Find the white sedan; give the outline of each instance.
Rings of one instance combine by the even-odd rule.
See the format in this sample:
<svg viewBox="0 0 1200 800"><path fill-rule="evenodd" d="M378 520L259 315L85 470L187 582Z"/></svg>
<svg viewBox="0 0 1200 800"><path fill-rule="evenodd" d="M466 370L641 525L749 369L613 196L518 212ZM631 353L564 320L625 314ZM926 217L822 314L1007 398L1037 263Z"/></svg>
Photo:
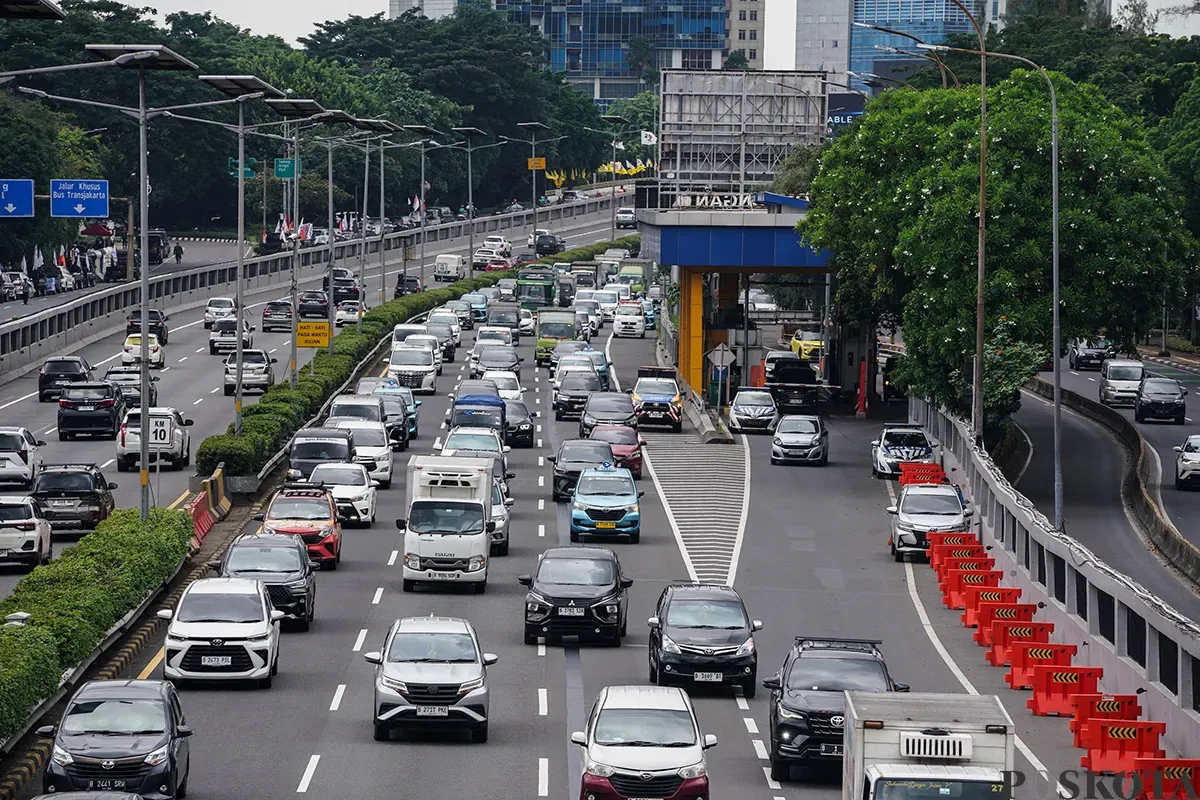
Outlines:
<svg viewBox="0 0 1200 800"><path fill-rule="evenodd" d="M535 332L536 320L530 310L522 308L520 311L519 324L519 333L522 335L528 335L532 336Z"/></svg>
<svg viewBox="0 0 1200 800"><path fill-rule="evenodd" d="M488 370L481 375L482 379L492 381L496 384L501 400L520 400L524 390L521 386L518 378L514 372L501 370Z"/></svg>
<svg viewBox="0 0 1200 800"><path fill-rule="evenodd" d="M365 526L369 526L375 521L377 510L377 488L379 483L370 478L365 467L357 463L326 463L315 466L309 479L309 483L319 483L330 490L334 498L339 513Z"/></svg>
<svg viewBox="0 0 1200 800"><path fill-rule="evenodd" d="M335 325L338 327L348 324L355 324L359 318L360 312L365 313L368 309L358 301L344 301L338 305L335 314Z"/></svg>
<svg viewBox="0 0 1200 800"><path fill-rule="evenodd" d="M142 350L141 334L128 335L124 343L121 359L123 365L132 365L140 362ZM156 334L149 334L148 349L148 365L153 368L161 368L165 366L165 351Z"/></svg>

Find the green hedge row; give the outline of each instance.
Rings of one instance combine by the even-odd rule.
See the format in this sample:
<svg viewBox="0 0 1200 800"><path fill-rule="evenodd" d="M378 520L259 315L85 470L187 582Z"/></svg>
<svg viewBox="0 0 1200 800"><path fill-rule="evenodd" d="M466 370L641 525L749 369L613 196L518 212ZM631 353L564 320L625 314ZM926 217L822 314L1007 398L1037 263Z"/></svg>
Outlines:
<svg viewBox="0 0 1200 800"><path fill-rule="evenodd" d="M0 628L0 740L12 735L24 723L35 704L53 693L65 672L79 664L99 646L107 631L158 588L187 554L194 527L187 511L154 509L148 522L140 522L138 509L117 510L93 532L49 564L37 567L19 582L11 595L0 603L0 618L19 611L31 614L25 627Z"/></svg>
<svg viewBox="0 0 1200 800"><path fill-rule="evenodd" d="M558 254L541 258L537 263L547 265L563 262L590 261L601 255L609 249L627 249L636 253L640 248L640 233L609 241L585 245L567 250Z"/></svg>
<svg viewBox="0 0 1200 800"><path fill-rule="evenodd" d="M457 282L446 287L404 296L372 309L364 315L361 334L354 328L346 328L335 335L333 356L323 350L316 353L311 362L300 370L296 389L292 390L287 380L271 387L257 403L244 408L242 436L234 436L232 423L226 433L206 438L196 451L197 474L208 476L224 461L226 476L256 476L273 454L285 447L296 431L311 419L336 390L349 379L356 365L398 324L479 288L492 285L502 278L512 276L512 272L493 272Z"/></svg>

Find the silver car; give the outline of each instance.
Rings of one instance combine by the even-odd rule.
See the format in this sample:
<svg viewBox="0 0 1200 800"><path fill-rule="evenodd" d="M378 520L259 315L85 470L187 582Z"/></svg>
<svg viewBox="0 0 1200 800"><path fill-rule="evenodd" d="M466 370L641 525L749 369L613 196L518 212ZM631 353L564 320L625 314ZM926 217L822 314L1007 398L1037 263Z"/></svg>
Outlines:
<svg viewBox="0 0 1200 800"><path fill-rule="evenodd" d="M389 628L382 651L364 654L365 661L376 665L373 720L375 741L388 741L394 729L454 729L470 731L472 742L487 742L490 702L486 668L498 662L497 655L481 652L475 630L465 619L427 616L397 619Z"/></svg>
<svg viewBox="0 0 1200 800"><path fill-rule="evenodd" d="M774 428L778 415L776 404L770 392L765 389L742 389L737 392L731 404L729 415L729 427L731 432L761 431L768 432Z"/></svg>
<svg viewBox="0 0 1200 800"><path fill-rule="evenodd" d="M886 509L892 517L889 536L889 547L896 562L904 561L907 553L926 555L928 548L928 533L933 532L966 530L973 512L967 505L959 487L951 484L912 484L904 487L895 506Z"/></svg>
<svg viewBox="0 0 1200 800"><path fill-rule="evenodd" d="M792 462L813 463L824 466L828 463L829 451L829 434L820 417L809 415L787 415L782 417L776 427L771 450L771 464Z"/></svg>
<svg viewBox="0 0 1200 800"><path fill-rule="evenodd" d="M275 383L275 376L271 365L277 363L277 359L269 355L265 350L243 350L242 389L253 389L265 392ZM226 359L223 383L225 396L235 395L237 380L237 359L235 354Z"/></svg>
<svg viewBox="0 0 1200 800"><path fill-rule="evenodd" d="M496 524L491 534L491 543L490 550L492 556L503 556L508 555L510 538L510 516L509 508L515 503L515 499L506 496L506 489L503 482L497 479L493 483L492 513L491 520Z"/></svg>

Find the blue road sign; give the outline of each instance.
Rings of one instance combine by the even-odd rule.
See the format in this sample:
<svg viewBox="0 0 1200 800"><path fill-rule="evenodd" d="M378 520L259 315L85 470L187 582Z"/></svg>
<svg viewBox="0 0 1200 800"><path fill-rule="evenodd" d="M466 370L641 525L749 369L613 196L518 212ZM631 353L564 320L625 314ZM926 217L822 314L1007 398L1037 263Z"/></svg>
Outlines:
<svg viewBox="0 0 1200 800"><path fill-rule="evenodd" d="M34 216L34 183L32 179L8 179L0 178L0 219L7 218L28 218Z"/></svg>
<svg viewBox="0 0 1200 800"><path fill-rule="evenodd" d="M51 217L88 218L109 218L109 184L108 180L83 179L52 179L51 184Z"/></svg>

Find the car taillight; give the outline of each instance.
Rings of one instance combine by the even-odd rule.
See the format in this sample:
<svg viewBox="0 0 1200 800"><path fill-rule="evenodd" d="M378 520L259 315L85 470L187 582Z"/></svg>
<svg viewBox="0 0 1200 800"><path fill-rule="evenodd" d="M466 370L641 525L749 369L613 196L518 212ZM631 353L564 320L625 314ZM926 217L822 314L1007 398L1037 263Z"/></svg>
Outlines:
<svg viewBox="0 0 1200 800"><path fill-rule="evenodd" d="M115 399L105 399L107 400L102 400L97 403L97 408L110 408L115 406Z"/></svg>
<svg viewBox="0 0 1200 800"><path fill-rule="evenodd" d="M20 458L22 462L27 464L29 463L28 454L27 450L23 449L15 452Z"/></svg>
<svg viewBox="0 0 1200 800"><path fill-rule="evenodd" d="M120 429L120 434L121 446L126 446L126 441L127 425L123 423Z"/></svg>
<svg viewBox="0 0 1200 800"><path fill-rule="evenodd" d="M150 351L156 353L159 351L159 346L155 345L154 345L150 347Z"/></svg>
<svg viewBox="0 0 1200 800"><path fill-rule="evenodd" d="M62 408L70 408L74 407L73 401L62 399L61 398L58 405Z"/></svg>

